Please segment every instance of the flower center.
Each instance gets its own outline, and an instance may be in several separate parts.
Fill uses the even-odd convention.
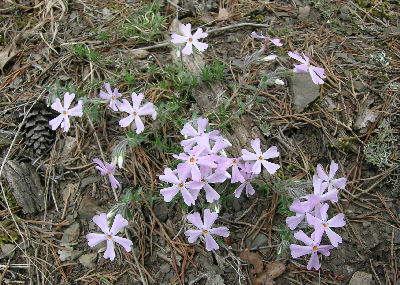
[[[113,96],[110,98],[113,100],[116,98]]]
[[[326,229],[327,225],[325,222],[323,225]]]
[[[263,157],[261,156],[260,155],[258,159],[260,160],[263,160]]]
[[[309,62],[307,65],[309,69],[311,65],[311,64]]]
[[[232,161],[233,164],[237,164],[237,161],[235,160]]]
[[[332,180],[329,180],[329,184],[332,184]]]
[[[203,182],[204,184],[206,181],[204,178],[200,180]]]
[[[111,235],[107,235],[107,238],[110,239],[113,237]]]
[[[203,232],[205,234],[209,233],[208,232],[208,230],[204,229]]]
[[[191,157],[189,161],[192,163],[195,161],[195,158]]]
[[[192,42],[193,40],[193,38],[189,38],[189,42]]]
[[[107,175],[110,175],[112,173],[109,171],[107,171]]]
[[[68,113],[65,111],[63,111],[63,114],[66,115]]]
[[[317,246],[313,246],[312,250],[313,248],[313,251],[317,251]]]
[[[136,116],[138,114],[135,112],[133,112],[133,116]]]
[[[185,185],[182,183],[180,183],[179,186],[181,188]]]
[[[251,182],[251,179],[250,180],[249,178],[245,180],[249,183]]]

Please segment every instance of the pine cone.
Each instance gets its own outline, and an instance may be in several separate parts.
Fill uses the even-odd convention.
[[[27,116],[24,126],[22,128],[21,132],[26,141],[26,145],[31,148],[33,152],[39,155],[39,156],[46,152],[53,144],[55,139],[55,131],[52,130],[49,124],[50,120],[56,117],[57,114],[50,108],[49,108],[44,101],[38,101],[33,107],[30,112]],[[25,113],[20,113],[19,115],[21,119],[24,117]]]

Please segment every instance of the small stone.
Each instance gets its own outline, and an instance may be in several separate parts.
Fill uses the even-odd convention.
[[[299,113],[303,111],[309,104],[319,97],[319,85],[314,84],[309,74],[303,74],[295,73],[293,76],[289,77],[289,86],[292,95],[294,107],[295,112]]]
[[[165,274],[169,272],[171,270],[171,266],[167,263],[163,263],[160,267],[159,271],[160,269],[160,273],[161,272]]]
[[[265,235],[261,233],[259,233],[255,238],[252,242],[252,240],[254,236],[255,235],[253,235],[246,239],[245,244],[246,242],[247,247],[251,248],[253,248],[251,249],[260,247],[265,246],[268,244],[268,237]]]
[[[371,222],[367,221],[362,223],[364,229],[365,228],[370,227],[371,226]]]
[[[80,219],[91,220],[95,215],[99,213],[106,212],[106,210],[101,207],[97,204],[97,200],[93,199],[90,195],[85,195],[82,199],[80,206],[78,210],[78,214]]]
[[[0,258],[8,257],[13,253],[15,249],[15,245],[13,244],[5,244],[1,246],[2,253],[0,257],[2,257]]]
[[[80,188],[83,189],[88,185],[91,184],[98,182],[100,180],[100,176],[99,175],[97,176],[91,176],[83,178],[80,185]]]
[[[354,273],[349,283],[347,284],[352,285],[370,285],[372,281],[372,274],[360,271],[358,271]]]
[[[135,59],[143,59],[148,57],[149,53],[149,51],[145,50],[136,50],[134,51],[130,51],[129,54]]]
[[[160,203],[155,205],[153,210],[156,216],[160,221],[161,222],[165,222],[168,218],[168,208],[165,203]]]
[[[309,17],[310,11],[310,6],[306,5],[308,6],[303,7],[299,7],[299,12],[298,19],[302,21],[303,21]]]
[[[60,243],[62,245],[67,245],[76,240],[78,237],[80,233],[80,224],[77,222],[75,222],[72,224],[66,229],[65,230]]]
[[[95,262],[97,258],[97,253],[92,253],[83,255],[79,258],[79,262],[85,267],[92,268],[95,266]]]

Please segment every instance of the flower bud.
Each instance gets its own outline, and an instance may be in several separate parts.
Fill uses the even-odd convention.
[[[283,81],[280,79],[276,78],[274,81],[275,84],[278,85],[284,85],[285,84],[284,81]]]
[[[273,54],[266,56],[262,58],[261,57],[261,61],[265,62],[270,61],[271,61],[277,58],[277,55]]]

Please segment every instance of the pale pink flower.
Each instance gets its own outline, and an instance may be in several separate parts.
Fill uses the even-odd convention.
[[[251,141],[251,145],[255,153],[252,153],[245,149],[242,149],[242,159],[246,161],[255,161],[252,170],[253,174],[259,174],[261,171],[261,166],[262,164],[271,175],[275,173],[280,167],[278,164],[272,163],[266,160],[268,159],[280,156],[276,146],[270,147],[266,152],[262,153],[260,146],[260,140],[261,139],[257,138]]]
[[[69,116],[76,116],[81,117],[82,115],[82,104],[83,104],[82,100],[79,100],[77,105],[69,110],[71,103],[75,97],[75,94],[66,92],[64,95],[64,107],[61,103],[59,98],[56,98],[55,102],[51,105],[51,108],[56,111],[60,113],[60,115],[53,119],[49,121],[50,126],[51,124],[52,130],[56,130],[60,125],[61,123],[61,128],[63,128],[63,132],[67,132],[69,130],[70,126],[70,121],[68,117]]]
[[[313,82],[318,85],[318,84],[322,84],[325,82],[321,79],[327,78],[324,74],[324,69],[319,67],[314,66],[310,64],[310,59],[303,53],[304,60],[300,55],[297,51],[295,53],[291,52],[288,53],[289,56],[303,63],[299,65],[295,65],[294,73],[305,73],[309,72]]]
[[[243,166],[243,171],[242,169],[241,173],[244,179],[243,183],[235,190],[235,197],[238,198],[240,197],[243,190],[244,189],[246,189],[246,194],[247,196],[255,194],[255,190],[251,184],[253,181],[258,175],[252,172],[253,164],[249,163],[247,163]]]
[[[184,233],[187,236],[190,243],[194,243],[198,239],[200,235],[204,236],[206,243],[206,250],[209,251],[214,250],[218,250],[219,246],[211,235],[216,235],[224,237],[229,237],[229,231],[227,227],[211,228],[218,216],[217,212],[212,212],[208,209],[204,209],[204,225],[202,221],[200,214],[196,212],[187,216],[188,221],[190,222],[198,228],[198,230],[189,230]]]
[[[325,190],[322,186],[322,179],[321,179],[316,175],[314,175],[313,178],[314,195],[316,195],[320,200],[320,202],[330,201],[334,203],[338,202],[338,190],[334,188],[332,188],[325,193],[324,194],[326,187]]]
[[[180,133],[186,137],[191,137],[180,142],[183,147],[185,151],[189,151],[191,149],[196,145],[210,149],[209,139],[216,140],[219,138],[219,131],[215,130],[206,133],[206,131],[208,124],[208,119],[200,117],[197,119],[197,130],[193,127],[191,123],[186,123]]]
[[[208,44],[201,42],[199,42],[199,39],[204,38],[208,36],[208,34],[203,32],[202,28],[198,28],[196,32],[192,35],[191,32],[191,24],[189,23],[187,24],[181,24],[180,26],[180,30],[183,35],[181,35],[174,33],[171,35],[172,39],[171,42],[175,44],[187,43],[186,44],[184,48],[183,47],[182,53],[186,55],[189,55],[193,53],[192,46],[194,46],[201,52],[202,52],[207,49],[208,45]]]
[[[312,212],[317,204],[320,202],[320,198],[318,196],[314,195],[306,195],[307,201],[301,202],[298,199],[294,201],[290,207],[290,211],[294,212],[297,214],[295,216],[291,216],[286,218],[286,222],[288,226],[291,230],[293,230],[298,226],[300,222],[302,222],[306,215],[307,214]]]
[[[161,180],[173,184],[173,186],[162,189],[160,192],[163,195],[165,202],[170,202],[180,191],[186,205],[190,206],[191,205],[195,205],[195,201],[203,185],[201,182],[187,181],[187,179],[189,176],[190,172],[186,171],[183,166],[178,166],[177,170],[173,171],[169,168],[164,169],[164,175],[160,175],[159,178]]]
[[[213,173],[212,168],[204,166],[200,166],[201,178],[200,182],[202,183],[202,188],[206,193],[206,199],[208,203],[212,203],[215,200],[219,200],[220,196],[216,191],[210,184],[211,183],[220,183],[224,182],[227,178],[225,174],[221,172],[217,172]]]
[[[96,158],[92,160],[99,165],[95,168],[99,170],[101,175],[103,176],[108,175],[110,182],[112,188],[116,189],[120,185],[119,183],[114,176],[115,168],[113,165],[106,162],[105,161],[105,166],[104,164],[100,159]]]
[[[344,189],[345,189],[346,185],[347,179],[343,177],[342,178],[334,179],[334,177],[338,169],[338,164],[334,161],[332,160],[330,167],[329,176],[327,175],[320,164],[317,165],[317,174],[320,179],[322,179],[322,181],[321,188],[324,192],[327,188],[329,192],[330,191],[335,188]]]
[[[344,219],[344,215],[345,214],[341,213],[335,216],[328,220],[327,212],[330,204],[324,204],[318,208],[319,213],[314,216],[308,213],[306,215],[308,224],[314,226],[315,230],[315,236],[316,240],[321,240],[322,237],[325,231],[331,243],[335,247],[337,247],[339,243],[342,243],[342,239],[341,236],[334,232],[331,228],[338,227],[342,227],[346,224]],[[318,216],[321,217],[322,218],[318,218]]]
[[[269,41],[271,41],[274,45],[278,46],[282,46],[283,45],[278,38],[272,39],[268,37],[263,35],[259,35],[253,31],[251,34],[252,37],[255,38],[260,38],[265,40],[265,44],[266,43]]]
[[[314,267],[317,271],[320,267],[317,251],[321,253],[325,256],[329,256],[330,254],[329,250],[335,248],[331,245],[320,245],[320,240],[316,240],[313,233],[310,238],[302,231],[298,231],[294,236],[297,240],[301,241],[307,245],[303,246],[295,244],[290,245],[291,254],[293,258],[297,258],[311,253],[311,257],[306,268],[310,270]]]
[[[99,96],[103,99],[104,99],[111,102],[110,103],[109,105],[112,110],[117,111],[118,111],[118,107],[121,103],[117,98],[121,97],[122,95],[123,94],[119,93],[117,88],[116,87],[112,93],[112,91],[109,83],[104,83],[105,88],[107,92],[107,93],[100,89]]]
[[[132,105],[125,99],[123,99],[122,103],[118,105],[119,110],[125,112],[129,114],[129,116],[124,118],[119,121],[119,125],[122,127],[126,127],[130,125],[134,120],[136,125],[136,133],[138,134],[144,131],[144,126],[139,116],[147,115],[151,115],[154,121],[156,119],[157,113],[153,104],[148,102],[141,106],[141,102],[144,96],[141,92],[137,95],[134,91],[131,96],[132,100]]]
[[[107,248],[103,256],[106,260],[108,258],[112,261],[115,259],[114,242],[120,244],[127,252],[131,252],[132,241],[128,239],[116,236],[122,229],[128,225],[128,221],[119,214],[115,216],[111,229],[110,230],[107,224],[107,214],[102,213],[93,217],[93,221],[103,232],[103,234],[94,233],[90,233],[86,235],[89,247],[93,247],[103,241],[107,241]]]

